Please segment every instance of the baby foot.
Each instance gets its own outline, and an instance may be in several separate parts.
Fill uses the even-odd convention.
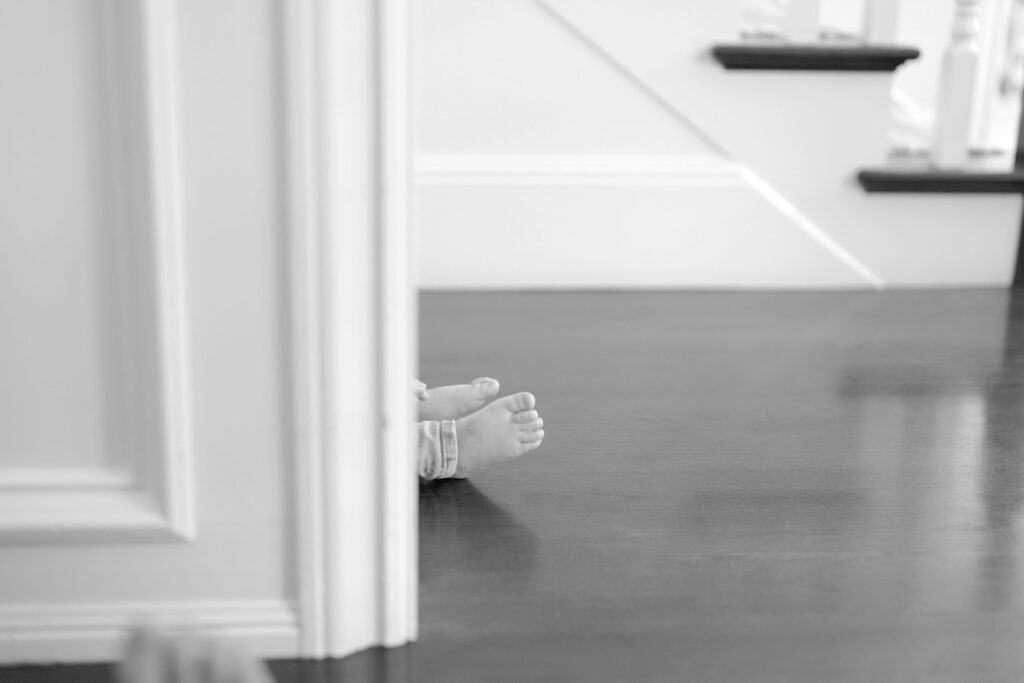
[[[532,394],[524,392],[501,398],[472,414],[456,421],[456,434],[458,450],[458,463],[454,478],[464,478],[468,472],[499,462],[520,456],[539,447],[544,436],[543,421],[534,409],[535,399]]]
[[[470,414],[482,408],[487,401],[495,396],[499,389],[499,381],[486,377],[474,379],[470,384],[453,385],[431,388],[426,391],[426,397],[417,404],[419,421],[438,420],[455,420]]]

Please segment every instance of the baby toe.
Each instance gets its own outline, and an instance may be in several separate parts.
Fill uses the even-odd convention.
[[[536,410],[529,410],[516,413],[513,416],[513,421],[519,424],[526,424],[538,419],[538,414]]]
[[[541,428],[535,431],[520,432],[519,439],[521,443],[536,443],[541,441],[544,436],[544,432]]]
[[[500,385],[498,381],[494,379],[485,377],[474,379],[470,385],[474,393],[478,396],[485,399],[497,395]]]
[[[528,442],[530,443],[521,442],[518,447],[519,453],[522,454],[535,450],[540,447],[541,441]]]

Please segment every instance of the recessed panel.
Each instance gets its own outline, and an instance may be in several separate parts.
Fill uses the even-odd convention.
[[[109,453],[105,443],[103,338],[108,311],[102,296],[107,269],[105,208],[106,162],[102,142],[101,63],[96,1],[66,0],[42,3],[29,0],[7,1],[0,8],[0,150],[0,349],[0,471],[46,468],[87,469],[103,466]]]

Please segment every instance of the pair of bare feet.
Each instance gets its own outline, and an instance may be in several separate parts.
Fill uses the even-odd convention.
[[[455,420],[459,459],[454,477],[463,478],[471,471],[520,456],[539,447],[544,437],[543,422],[535,408],[536,401],[532,394],[523,392],[496,399],[499,389],[499,381],[484,376],[466,384],[428,388],[418,381],[413,388],[418,401],[418,416],[420,421],[437,420]]]

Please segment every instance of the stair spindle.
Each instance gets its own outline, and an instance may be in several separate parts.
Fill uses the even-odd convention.
[[[956,0],[956,11],[952,33],[952,41],[945,52],[935,111],[936,121],[932,149],[932,161],[935,166],[943,168],[963,167],[967,163],[972,110],[979,57],[979,37],[982,0]]]
[[[817,42],[819,38],[821,10],[821,0],[790,0],[787,5],[783,29],[786,39],[791,42],[798,43],[808,43]]]
[[[1024,0],[1015,0],[1011,12],[1011,27],[1008,41],[1008,52],[1000,80],[1000,92],[1005,97],[1020,95],[1024,90]]]
[[[864,20],[864,36],[867,44],[892,44],[896,42],[898,24],[900,9],[900,0],[866,0]]]

